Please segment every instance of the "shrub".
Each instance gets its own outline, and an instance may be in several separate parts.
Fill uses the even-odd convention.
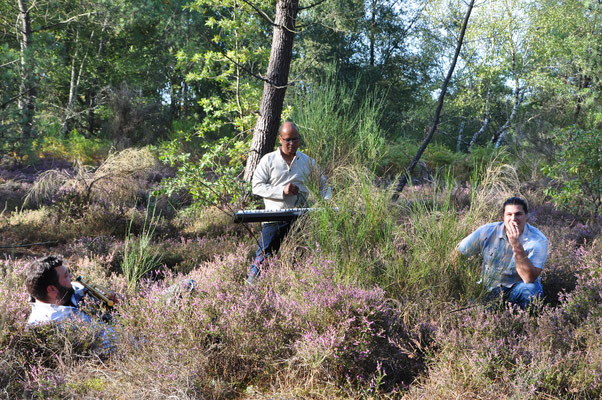
[[[302,139],[302,148],[326,171],[331,171],[339,167],[363,166],[372,172],[379,164],[384,154],[384,135],[380,125],[382,117],[383,105],[382,99],[377,93],[373,93],[360,100],[356,97],[357,87],[349,88],[336,82],[332,75],[320,83],[319,87],[297,98],[295,102],[296,106],[293,111],[292,120],[299,126]]]
[[[556,131],[553,138],[555,144],[560,147],[560,153],[553,162],[543,167],[543,173],[555,180],[555,185],[550,186],[546,191],[557,204],[568,207],[573,210],[589,212],[592,217],[600,214],[602,207],[602,152],[602,130],[585,131],[575,127]]]
[[[96,170],[77,162],[73,172],[66,170],[48,170],[39,175],[24,202],[38,203],[47,202],[53,203],[60,209],[68,209],[68,215],[73,214],[77,217],[81,217],[92,202],[120,207],[135,204],[141,191],[140,177],[151,173],[157,166],[157,160],[148,149],[138,149],[130,148],[117,153],[111,153]]]
[[[245,155],[248,150],[248,142],[226,137],[212,143],[205,143],[200,146],[203,152],[198,161],[189,153],[181,152],[180,145],[177,140],[163,143],[159,150],[159,157],[162,162],[177,169],[176,177],[164,179],[155,194],[163,194],[172,195],[183,190],[191,194],[195,202],[195,206],[221,205],[231,203],[248,201],[249,189],[249,184],[242,180],[242,175],[244,168]]]
[[[47,158],[69,160],[79,160],[84,164],[95,164],[103,160],[106,156],[110,147],[108,141],[97,138],[87,138],[75,129],[64,136],[59,133],[45,135],[33,142],[32,149],[37,158]]]

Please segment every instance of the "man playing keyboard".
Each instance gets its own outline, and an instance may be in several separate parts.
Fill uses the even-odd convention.
[[[306,203],[309,191],[304,182],[313,171],[317,171],[316,161],[298,150],[300,138],[299,131],[296,125],[291,122],[286,122],[280,127],[279,138],[281,146],[276,150],[262,157],[254,173],[252,181],[252,190],[254,194],[263,197],[266,210],[306,207]],[[248,277],[248,282],[252,283],[260,274],[260,268],[266,257],[271,255],[279,249],[282,240],[290,228],[290,222],[263,222],[262,231],[258,244],[255,260],[251,267]],[[324,176],[321,176],[322,195],[326,199],[330,199],[330,189],[326,186]]]

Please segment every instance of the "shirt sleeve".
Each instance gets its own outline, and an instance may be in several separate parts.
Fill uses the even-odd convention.
[[[275,199],[280,200],[284,199],[284,186],[280,185],[271,185],[271,173],[272,167],[269,162],[268,157],[263,157],[254,172],[252,183],[252,193],[264,198]]]
[[[548,243],[547,239],[543,239],[545,240],[538,241],[531,251],[528,252],[527,256],[529,260],[530,260],[534,267],[541,269],[543,269],[545,261],[547,257]]]
[[[482,238],[484,231],[485,227],[482,226],[463,239],[456,247],[464,256],[471,256],[478,255],[481,251],[483,242]]]

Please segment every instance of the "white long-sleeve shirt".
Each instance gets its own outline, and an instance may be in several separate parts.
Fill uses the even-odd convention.
[[[69,319],[80,319],[86,322],[91,322],[91,318],[87,315],[79,310],[76,306],[85,294],[86,290],[83,285],[72,281],[72,286],[75,292],[71,299],[71,305],[66,306],[46,303],[39,301],[31,302],[32,310],[27,323],[29,325],[35,325],[55,321],[57,322]]]
[[[280,148],[274,151],[263,156],[258,165],[254,173],[252,181],[252,190],[254,194],[264,198],[265,209],[276,209],[302,207],[306,206],[306,202],[309,192],[305,182],[311,173],[316,173],[318,170],[315,160],[298,150],[293,160],[289,166],[281,155]],[[331,196],[330,188],[327,186],[325,177],[321,174],[321,188],[322,196],[328,200]],[[294,183],[299,189],[298,195],[284,195],[283,190],[288,183]]]
[[[71,305],[64,306],[36,301],[31,302],[32,310],[27,323],[28,326],[35,326],[53,322],[59,324],[64,321],[77,320],[87,323],[93,323],[92,318],[76,307],[85,295],[87,290],[84,286],[76,282],[72,282],[71,284],[75,292],[71,298]],[[102,324],[94,324],[96,330],[102,340],[101,350],[106,351],[111,351],[115,345],[115,336],[111,328]]]

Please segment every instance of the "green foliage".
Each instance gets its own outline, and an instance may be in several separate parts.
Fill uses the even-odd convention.
[[[65,136],[59,131],[60,127],[56,124],[49,129],[46,135],[33,141],[32,146],[33,156],[37,158],[51,158],[69,160],[78,160],[85,164],[93,164],[99,162],[107,156],[110,146],[109,141],[99,138],[88,138],[82,134],[75,128]]]
[[[315,158],[320,166],[330,172],[338,167],[356,166],[360,165],[365,167],[369,170],[374,170],[379,164],[384,155],[384,136],[380,125],[382,117],[383,105],[378,93],[372,93],[363,98],[357,98],[357,86],[349,88],[336,82],[332,75],[321,82],[319,86],[303,96],[297,95],[293,111],[292,118],[300,127],[304,148],[311,157]]]
[[[391,190],[376,188],[372,183],[374,176],[367,171],[347,170],[345,175],[332,180],[334,197],[331,202],[337,205],[336,209],[326,207],[319,212],[310,214],[302,221],[303,229],[295,233],[295,245],[301,240],[304,246],[321,252],[335,262],[338,279],[359,283],[365,287],[377,285],[385,289],[394,298],[405,298],[409,293],[440,301],[466,301],[470,298],[478,298],[484,289],[476,284],[481,269],[471,260],[457,269],[453,268],[452,256],[454,247],[468,232],[474,224],[476,210],[465,215],[458,215],[452,196],[454,181],[449,174],[444,180],[435,176],[434,189],[422,187],[409,187],[399,205],[390,204]]]
[[[557,204],[565,206],[575,210],[580,210],[588,212],[593,216],[599,215],[602,205],[602,130],[584,130],[574,127],[556,131],[553,140],[560,150],[555,161],[544,166],[542,170],[547,176],[555,180],[555,184],[547,189],[546,193],[551,196]]]
[[[248,150],[248,143],[239,139],[224,137],[213,143],[205,143],[200,146],[204,152],[198,160],[194,160],[192,153],[182,153],[178,140],[164,143],[159,149],[159,157],[164,163],[177,168],[177,176],[163,180],[157,193],[170,195],[179,191],[184,190],[192,195],[197,206],[202,206],[242,201],[249,192],[248,184],[240,178],[244,169],[245,154]]]
[[[124,243],[123,258],[121,265],[121,269],[127,281],[129,289],[133,290],[136,286],[138,282],[144,275],[158,267],[161,263],[162,257],[158,250],[154,248],[153,237],[156,227],[160,219],[160,215],[155,215],[155,210],[153,207],[152,211],[147,210],[141,232],[137,237],[132,232],[132,226],[135,219],[132,218],[128,227]]]
[[[335,261],[340,278],[369,285],[379,282],[384,285],[388,274],[386,267],[396,256],[395,247],[396,225],[394,217],[389,207],[390,191],[374,188],[371,182],[372,175],[359,167],[354,170],[346,170],[344,176],[332,179],[334,198],[330,201],[338,207],[334,209],[326,207],[323,211],[311,215],[303,224],[303,230],[299,234],[303,236],[303,242],[312,249],[318,246],[329,258]]]

